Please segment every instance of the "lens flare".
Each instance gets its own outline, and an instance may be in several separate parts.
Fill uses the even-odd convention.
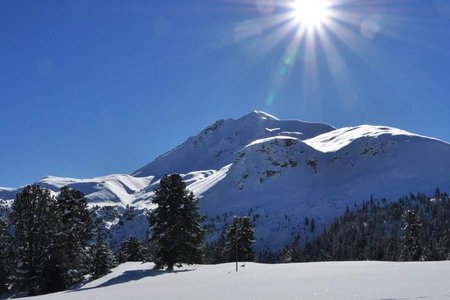
[[[320,82],[326,78],[332,81],[343,105],[350,111],[352,107],[356,107],[363,92],[353,85],[357,80],[351,71],[348,59],[351,57],[376,70],[378,65],[384,63],[382,58],[374,49],[377,36],[381,34],[399,38],[404,38],[388,30],[388,24],[402,24],[406,19],[402,16],[388,11],[384,1],[326,0],[242,0],[243,5],[252,5],[252,11],[258,12],[257,17],[241,21],[232,26],[233,38],[226,36],[222,45],[232,43],[250,58],[244,72],[249,72],[268,56],[274,53],[281,55],[271,75],[271,83],[263,100],[268,107],[280,103],[287,86],[295,77],[298,81],[296,87],[304,107],[316,105],[320,109],[322,87]],[[440,3],[439,9],[444,13],[446,5],[441,4],[449,0],[435,0]],[[285,49],[283,54],[278,52],[281,44]]]
[[[297,21],[298,22],[308,27],[314,27],[319,25],[326,21],[328,17],[329,13],[328,8],[329,10],[328,4],[326,0],[295,0],[293,3],[294,16]]]

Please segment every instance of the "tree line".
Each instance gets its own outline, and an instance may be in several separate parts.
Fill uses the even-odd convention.
[[[151,233],[148,240],[142,242],[132,236],[122,243],[117,251],[113,252],[103,238],[102,231],[93,219],[87,206],[87,201],[83,193],[66,187],[61,188],[60,193],[54,198],[50,191],[37,185],[27,186],[17,195],[6,218],[0,216],[0,294],[5,293],[16,296],[31,296],[64,290],[78,285],[86,280],[98,278],[107,274],[116,264],[131,261],[153,261],[156,268],[166,268],[170,270],[183,263],[190,264],[205,262],[205,250],[204,243],[205,231],[202,227],[204,218],[198,212],[197,200],[189,190],[179,174],[171,174],[163,177],[152,201],[158,206],[147,214]],[[235,218],[228,228],[226,247],[220,255],[224,255],[232,262],[236,257],[232,255],[237,244],[239,260],[254,260],[253,237],[254,231],[249,218]]]
[[[347,207],[344,213],[336,218],[320,233],[310,240],[306,239],[302,245],[300,232],[295,233],[292,242],[279,251],[271,249],[260,249],[255,261],[267,263],[283,263],[329,261],[373,260],[384,261],[413,261],[450,260],[450,198],[448,194],[437,189],[433,196],[427,196],[422,193],[412,194],[402,197],[396,201],[390,202],[385,199],[379,201],[372,198],[351,209]],[[226,248],[225,233],[222,233],[219,239],[208,244],[207,259],[208,263],[222,263],[228,261],[224,252]],[[312,224],[311,219],[305,218],[305,225]]]
[[[303,256],[303,261],[350,260],[415,261],[420,260],[450,260],[450,199],[448,194],[437,189],[431,198],[422,193],[406,195],[395,202],[389,202],[385,200],[377,201],[372,198],[368,201],[364,202],[361,207],[353,209],[347,208],[345,212],[331,223],[324,232],[305,244]]]
[[[103,251],[108,260],[112,255],[110,249],[99,236],[95,243],[91,243],[93,238],[94,228],[85,197],[81,192],[65,187],[61,188],[60,192],[56,198],[51,195],[50,191],[37,185],[32,185],[24,188],[21,192],[17,194],[10,211],[6,218],[0,217],[0,292],[14,292],[15,296],[35,295],[63,290],[82,282],[88,273],[97,278],[107,271],[100,271],[99,265]],[[112,265],[107,265],[108,269]]]
[[[337,218],[319,235],[302,245],[300,234],[295,234],[292,242],[280,251],[264,249],[257,254],[254,249],[255,231],[249,216],[235,217],[222,233],[217,241],[205,243],[204,217],[198,213],[198,201],[188,189],[180,174],[172,174],[162,177],[152,200],[158,206],[147,214],[150,227],[149,240],[141,241],[130,235],[115,252],[110,249],[87,206],[87,201],[83,193],[64,186],[55,198],[50,191],[35,185],[26,187],[17,195],[6,218],[0,216],[0,293],[8,293],[16,296],[35,295],[63,290],[78,285],[86,280],[98,278],[108,273],[117,264],[129,261],[154,261],[155,268],[171,270],[180,264],[215,263],[242,261],[281,262],[287,263],[296,262],[338,260],[450,260],[450,196],[437,190],[432,198],[420,193],[403,197],[395,202],[377,201],[372,198],[359,207],[349,208]],[[316,227],[313,220],[305,219],[305,224]]]

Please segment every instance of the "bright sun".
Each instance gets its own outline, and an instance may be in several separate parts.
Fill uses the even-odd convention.
[[[300,23],[308,27],[315,27],[327,20],[329,11],[327,0],[294,0],[294,7],[293,7],[295,15],[296,20]]]

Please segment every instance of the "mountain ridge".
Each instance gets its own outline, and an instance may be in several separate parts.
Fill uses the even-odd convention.
[[[348,206],[357,205],[372,196],[381,199],[395,200],[402,195],[418,192],[431,193],[437,186],[444,190],[450,190],[450,144],[440,140],[419,135],[389,126],[363,125],[351,127],[335,128],[327,124],[306,122],[295,120],[282,120],[261,111],[254,111],[238,119],[220,120],[202,130],[198,135],[189,137],[185,142],[129,175],[117,174],[88,179],[79,179],[63,177],[44,177],[36,183],[48,188],[55,194],[64,184],[85,193],[90,206],[99,210],[112,206],[117,207],[108,223],[108,229],[112,232],[110,240],[119,242],[121,237],[131,234],[144,238],[148,229],[145,225],[145,211],[153,207],[151,199],[161,177],[166,174],[176,172],[181,174],[188,187],[198,197],[201,212],[208,216],[207,223],[212,227],[211,239],[215,238],[234,215],[250,215],[256,226],[257,248],[279,248],[290,242],[295,233],[301,233],[303,240],[316,234],[302,224],[305,218],[315,219],[319,230]],[[116,221],[128,206],[137,207],[136,222],[128,221],[121,225]],[[0,189],[0,199],[11,200],[20,189]]]
[[[306,138],[313,136],[336,129],[328,124],[308,122],[296,120],[281,120],[269,114],[259,111],[254,111],[236,120],[232,119],[220,120],[202,130],[198,135],[189,137],[185,142],[173,149],[160,156],[145,166],[133,172],[133,176],[144,176],[154,175],[159,177],[172,172],[183,173],[194,170],[217,169],[227,164],[232,162],[237,151],[255,139],[270,136],[279,131],[288,131]],[[202,155],[206,155],[206,157],[196,157],[186,166],[185,160],[194,155],[203,145],[209,149],[203,149]]]

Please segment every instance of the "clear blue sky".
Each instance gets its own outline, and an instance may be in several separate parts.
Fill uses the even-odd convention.
[[[150,0],[144,1],[48,0],[0,0],[0,186],[14,187],[33,182],[46,175],[65,176],[84,178],[115,173],[130,173],[218,119],[239,117],[255,109],[263,110],[282,118],[322,121],[338,127],[362,124],[384,124],[450,141],[450,0],[356,0],[334,1],[328,12],[334,17],[303,36],[287,16],[290,12],[281,0]]]

